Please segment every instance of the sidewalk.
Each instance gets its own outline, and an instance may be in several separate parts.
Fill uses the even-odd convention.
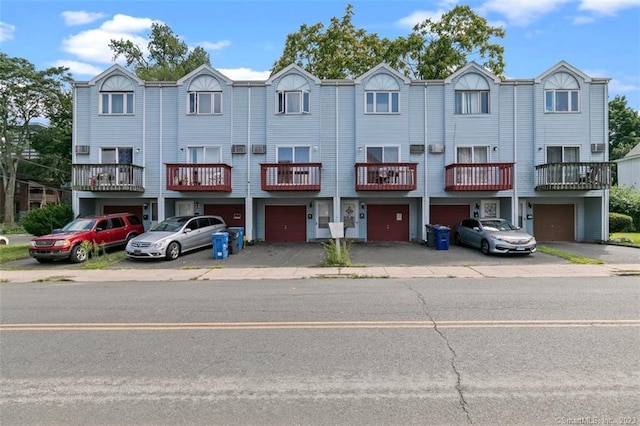
[[[574,264],[522,265],[434,266],[406,266],[398,267],[388,266],[358,267],[289,267],[267,268],[157,269],[137,274],[130,269],[70,270],[0,270],[0,279],[4,282],[16,283],[69,281],[78,282],[119,282],[184,281],[246,280],[273,279],[277,280],[315,278],[396,278],[400,279],[419,278],[491,278],[606,277],[620,275],[640,275],[640,263],[638,264],[624,264],[578,265]]]

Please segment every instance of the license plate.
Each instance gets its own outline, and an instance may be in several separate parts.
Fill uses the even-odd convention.
[[[140,254],[141,252],[141,250],[139,249],[135,249],[134,252],[134,254]]]
[[[525,249],[526,248],[522,246],[518,246],[517,245],[516,250],[520,251],[524,251]]]

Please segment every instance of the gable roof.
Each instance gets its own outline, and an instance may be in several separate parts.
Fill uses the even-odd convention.
[[[547,77],[555,72],[564,71],[568,72],[574,75],[580,76],[585,82],[591,82],[591,77],[574,67],[564,60],[559,62],[537,77],[536,77],[534,82],[539,83]]]
[[[100,81],[108,77],[113,74],[124,74],[130,78],[134,80],[140,85],[144,85],[144,81],[131,72],[125,68],[118,64],[114,64],[114,65],[110,67],[98,75],[88,82],[88,85],[96,85]]]
[[[308,72],[301,67],[296,64],[290,64],[290,65],[281,70],[275,74],[271,76],[266,80],[265,84],[270,85],[281,77],[292,72],[298,73],[302,75],[306,78],[312,80],[315,84],[319,84],[322,82],[319,78]]]
[[[232,80],[209,65],[203,64],[197,68],[181,78],[176,82],[177,85],[181,85],[192,78],[202,74],[206,74],[213,75],[217,79],[224,81],[228,85],[232,85]]]
[[[360,76],[354,80],[356,84],[361,84],[365,80],[371,76],[379,73],[382,71],[392,75],[397,78],[402,80],[406,84],[411,84],[411,79],[388,65],[387,63],[380,63]]]
[[[620,159],[614,161],[616,162],[624,162],[640,158],[640,143],[638,143],[623,157]]]
[[[501,79],[477,63],[473,61],[466,64],[460,68],[444,80],[444,84],[450,84],[456,79],[462,75],[467,73],[472,72],[478,73],[493,81],[493,83],[498,84],[501,82]]]

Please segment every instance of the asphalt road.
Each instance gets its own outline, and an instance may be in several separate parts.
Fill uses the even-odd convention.
[[[0,284],[1,339],[0,424],[370,424],[620,424],[640,421],[640,289],[636,277],[556,279],[431,279],[427,280],[337,279],[286,281],[205,281],[128,283],[58,283]]]

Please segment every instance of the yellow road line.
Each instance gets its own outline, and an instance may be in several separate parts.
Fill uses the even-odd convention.
[[[389,329],[438,328],[564,328],[587,327],[640,327],[640,320],[594,320],[531,320],[471,321],[406,321],[339,321],[317,322],[237,322],[227,323],[221,322],[199,323],[67,323],[7,324],[0,324],[0,331],[117,331],[140,330],[234,330],[277,329]]]

